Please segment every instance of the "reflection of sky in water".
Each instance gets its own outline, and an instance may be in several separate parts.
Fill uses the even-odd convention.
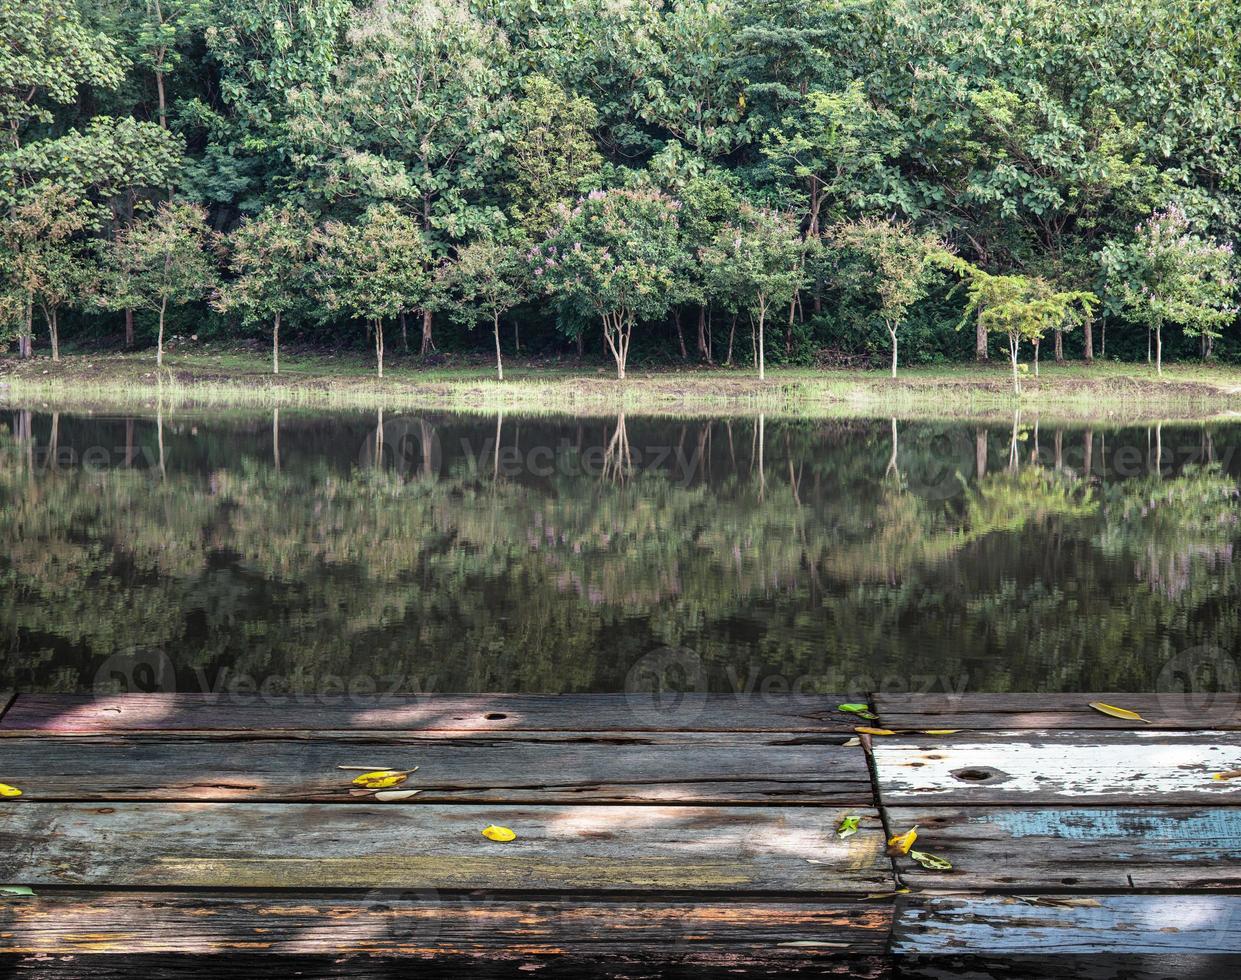
[[[1168,658],[1193,647],[1241,653],[1240,426],[1191,425],[1089,430],[1036,424],[984,427],[880,421],[565,419],[292,413],[275,416],[105,418],[8,412],[0,425],[0,573],[5,581],[0,623],[9,645],[0,688],[89,690],[102,663],[118,656],[167,657],[183,690],[251,682],[302,689],[369,684],[378,690],[619,691],[645,655],[667,648],[685,651],[717,690],[1009,689],[1092,690],[1151,688]]]

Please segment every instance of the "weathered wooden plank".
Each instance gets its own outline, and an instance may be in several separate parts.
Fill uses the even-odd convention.
[[[203,893],[193,895],[64,891],[0,902],[0,954],[45,957],[92,954],[103,959],[123,955],[183,954],[209,970],[214,957],[260,954],[280,964],[292,956],[339,956],[362,968],[374,957],[400,958],[405,969],[422,977],[430,967],[464,976],[487,971],[563,976],[654,976],[667,969],[751,975],[819,970],[847,975],[844,966],[863,966],[862,976],[878,976],[891,925],[891,907],[854,901],[790,902],[610,901],[575,895],[511,899],[478,894],[454,895],[423,891],[317,896]]]
[[[569,980],[596,977],[612,980],[649,980],[663,976],[716,980],[720,977],[811,977],[834,976],[872,980],[887,980],[892,976],[888,958],[877,953],[858,956],[837,953],[829,958],[803,949],[780,959],[740,956],[698,962],[692,956],[672,961],[640,951],[632,956],[619,944],[603,954],[582,956],[570,949],[560,953],[534,954],[518,961],[447,952],[430,960],[378,954],[308,955],[232,954],[210,957],[176,954],[116,955],[83,954],[0,957],[4,977],[34,977],[38,980],[183,980],[186,976],[209,977],[218,980],[287,980],[294,977],[304,980],[391,980],[415,976],[420,980],[457,980],[464,976],[486,980],[526,980],[531,976]]]
[[[927,871],[908,858],[898,859],[898,870],[905,882],[917,888],[1030,890],[1060,888],[1086,893],[1133,888],[1220,888],[1241,886],[1241,807],[1172,807],[1137,808],[1066,807],[893,807],[886,810],[890,827],[896,832],[917,825],[919,835],[916,848],[948,859],[954,865],[951,871]]]
[[[970,729],[993,730],[1026,729],[1119,729],[1148,730],[1152,728],[1241,730],[1241,693],[1157,694],[1109,693],[1065,694],[875,694],[873,700],[882,726],[895,729]],[[1146,723],[1113,718],[1088,707],[1093,700],[1132,709],[1147,719]]]
[[[892,948],[903,978],[1015,977],[1063,977],[1126,980],[1233,976],[1241,965],[1241,895],[1096,895],[1086,906],[1057,905],[1057,896],[999,897],[911,897],[898,903]]]
[[[652,890],[742,893],[865,893],[892,887],[876,813],[865,808],[622,806],[525,806],[158,803],[77,804],[19,802],[0,808],[0,881],[31,885],[66,884],[151,887],[411,888],[525,890],[586,889],[608,891]],[[834,833],[839,821],[850,812],[868,816],[859,834],[841,842]],[[510,844],[494,844],[479,833],[492,822],[513,828],[519,838]]]
[[[892,951],[898,955],[954,953],[971,950],[999,955],[1089,953],[1183,954],[1205,952],[1241,954],[1241,896],[1224,894],[1130,895],[1095,895],[1088,905],[1063,905],[1063,896],[1034,894],[1027,896],[957,896],[901,898],[894,924]]]
[[[350,794],[352,773],[339,771],[340,765],[420,769],[406,786],[420,790],[419,803],[460,802],[580,803],[593,802],[872,804],[872,792],[867,762],[860,748],[843,746],[845,735],[817,734],[591,733],[433,733],[415,735],[335,733],[299,737],[243,734],[154,734],[0,737],[5,780],[22,788],[27,800],[211,800],[364,803]]]
[[[1212,774],[1241,769],[1241,733],[1160,731],[1122,732],[1009,731],[948,736],[921,736],[873,739],[873,750],[880,796],[886,805],[921,804],[1122,803],[1126,804],[1241,803],[1241,780],[1214,780]]]
[[[849,733],[857,720],[834,710],[843,695],[656,695],[646,694],[564,695],[307,695],[217,694],[18,695],[7,716],[0,720],[0,730],[71,732],[271,730],[621,731],[824,732]]]

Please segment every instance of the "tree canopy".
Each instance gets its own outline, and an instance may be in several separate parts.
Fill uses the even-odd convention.
[[[893,276],[915,243],[936,243],[987,275],[1038,280],[1051,295],[1090,292],[1099,298],[1110,356],[1140,359],[1147,329],[1154,335],[1156,369],[1168,355],[1241,359],[1231,246],[1241,231],[1241,9],[1176,0],[883,0],[806,4],[785,0],[602,0],[534,5],[514,0],[111,0],[0,0],[0,204],[11,216],[59,188],[59,201],[88,222],[63,240],[59,263],[109,253],[92,243],[121,241],[162,205],[201,209],[205,233],[226,239],[261,215],[304,213],[319,230],[356,225],[379,207],[414,223],[432,264],[459,262],[476,242],[512,242],[525,235],[548,255],[575,207],[632,209],[634,221],[608,244],[631,280],[579,284],[528,266],[520,301],[507,311],[532,352],[562,355],[567,340],[616,361],[672,362],[691,358],[682,323],[698,322],[696,356],[713,364],[716,345],[736,333],[731,314],[750,310],[725,274],[707,275],[704,253],[720,254],[721,228],[763,213],[783,215],[805,247],[782,273],[796,280],[779,320],[784,343],[764,344],[762,361],[811,364],[828,352],[890,361],[898,334],[904,363],[989,357],[987,321],[975,316],[972,342],[953,329],[970,299],[929,275]],[[240,305],[208,304],[217,272],[228,287],[239,275],[222,247],[201,285],[167,304],[166,315],[199,321],[206,335],[232,339],[250,328]],[[359,344],[352,306],[317,303],[306,285],[294,337],[323,347]],[[68,293],[59,327],[74,346],[108,339],[121,321],[100,313],[93,286]],[[12,235],[0,257],[4,319],[29,339],[31,316],[52,316],[23,284]],[[1094,322],[1078,310],[1079,332],[1056,325],[1057,356],[1098,356]],[[466,316],[448,316],[437,337],[443,350],[483,350]],[[126,310],[126,333],[158,347],[160,312],[137,302]],[[421,303],[424,358],[436,352],[431,303]],[[635,214],[675,213],[675,241]],[[603,250],[572,228],[584,250]]]

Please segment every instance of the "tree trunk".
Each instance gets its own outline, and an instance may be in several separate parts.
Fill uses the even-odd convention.
[[[155,74],[158,102],[158,115],[161,128],[168,130],[164,73],[163,71],[157,70]]]
[[[279,374],[279,333],[281,321],[281,315],[278,310],[275,314],[272,334],[273,348],[273,374]]]
[[[1152,330],[1148,325],[1148,350],[1147,355],[1148,365],[1152,364]]]
[[[891,378],[897,378],[898,360],[898,341],[896,328],[891,324],[887,325],[892,344]]]
[[[732,317],[729,335],[727,354],[725,364],[727,366],[732,366],[733,362],[733,356],[735,333],[738,318],[738,314],[734,313]]]
[[[976,476],[979,481],[986,476],[987,470],[988,452],[987,431],[981,427],[977,427],[975,431],[975,456]]]
[[[1058,329],[1054,331],[1054,359],[1057,364],[1063,364],[1065,361],[1063,346],[1063,331]]]
[[[58,312],[54,307],[49,309],[45,309],[45,316],[48,324],[52,361],[59,362]]]
[[[384,344],[382,320],[377,318],[374,322],[374,330],[377,359],[377,371],[379,379],[383,379],[384,363]]]
[[[408,355],[409,351],[407,325],[407,314],[401,311],[398,316],[402,339],[403,352]]]
[[[422,329],[421,356],[426,357],[429,353],[435,349],[432,334],[432,312],[424,309],[423,314]]]
[[[681,315],[679,307],[674,313],[674,321],[677,337],[679,344],[680,356],[683,361],[687,360],[687,352],[682,328]]]
[[[765,357],[764,344],[765,322],[765,304],[760,304],[759,317],[757,333],[757,353],[758,375],[760,381],[764,380],[765,376]]]
[[[1084,317],[1083,332],[1084,358],[1087,364],[1092,363],[1094,358],[1093,349],[1093,318],[1088,314]]]
[[[124,311],[125,327],[125,347],[132,348],[134,344],[134,312],[131,308]]]
[[[1014,395],[1020,395],[1020,383],[1018,369],[1018,360],[1019,338],[1009,333],[1008,340],[1010,351],[1010,358]]]
[[[498,380],[503,382],[503,372],[499,328],[499,317],[498,313],[493,313],[493,326],[497,364]]]
[[[33,357],[33,345],[32,341],[33,329],[34,304],[33,293],[28,292],[26,307],[21,334],[19,338],[19,353],[24,360]]]
[[[1157,374],[1162,375],[1162,348],[1161,325],[1155,328],[1156,358],[1156,366]]]
[[[1036,338],[1033,340],[1034,358],[1034,376],[1039,378],[1040,351],[1041,338]]]
[[[165,298],[161,303],[159,312],[157,346],[157,367],[161,367],[163,363],[163,350],[165,319],[167,301]]]
[[[989,361],[988,343],[988,336],[985,328],[980,322],[976,324],[976,362],[985,362]]]
[[[513,325],[515,349],[515,354],[520,354],[519,321],[514,317]]]
[[[698,351],[708,365],[712,363],[710,348],[707,342],[706,315],[706,310],[705,306],[700,306],[698,314],[698,336],[697,341]]]

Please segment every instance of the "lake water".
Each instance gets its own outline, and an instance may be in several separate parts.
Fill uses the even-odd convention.
[[[1091,429],[1041,425],[1032,417],[986,426],[864,420],[536,418],[397,413],[218,415],[181,412],[133,419],[6,409],[0,423],[0,636],[0,690],[346,691],[360,699],[387,691],[619,692],[649,683],[719,691],[1014,690],[1144,690],[1235,684],[1241,635],[1241,426],[1214,423]]]

